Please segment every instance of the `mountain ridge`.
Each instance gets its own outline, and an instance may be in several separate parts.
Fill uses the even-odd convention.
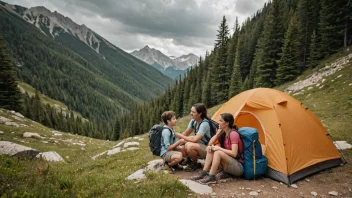
[[[147,44],[144,48],[137,50],[132,51],[130,54],[142,60],[147,63],[153,65],[151,64],[157,63],[161,65],[165,69],[174,65],[177,69],[182,70],[188,69],[189,67],[194,66],[198,63],[199,57],[192,53],[190,53],[186,55],[182,55],[179,57],[172,56],[168,56],[164,54],[159,50],[154,48],[150,48]]]

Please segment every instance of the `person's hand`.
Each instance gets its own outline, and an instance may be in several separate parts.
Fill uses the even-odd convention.
[[[180,139],[178,140],[179,144],[185,144],[187,142],[183,139]]]
[[[212,145],[212,149],[211,147],[212,151],[217,151],[221,149],[219,148],[221,147],[217,146]]]
[[[212,150],[212,146],[207,146],[207,152],[211,152]]]

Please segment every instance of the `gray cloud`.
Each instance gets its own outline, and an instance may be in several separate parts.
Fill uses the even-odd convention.
[[[184,53],[195,53],[199,55],[204,55],[206,50],[212,50],[218,27],[224,14],[228,21],[229,28],[232,28],[235,21],[235,17],[238,16],[240,22],[262,7],[267,0],[176,0],[104,0],[102,1],[90,0],[4,0],[9,3],[21,5],[25,7],[30,7],[42,5],[53,11],[57,10],[60,13],[69,17],[78,24],[84,24],[117,46],[129,52],[133,50],[141,48],[147,45],[158,49],[168,55],[180,56]]]

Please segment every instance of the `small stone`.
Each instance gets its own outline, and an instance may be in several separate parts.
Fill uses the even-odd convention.
[[[315,192],[313,190],[310,194],[313,196],[316,196],[319,195]]]
[[[244,196],[247,194],[243,193],[240,195]]]
[[[350,83],[349,86],[352,86],[352,83]]]
[[[341,75],[337,76],[337,78],[338,78],[342,77],[342,73]]]
[[[264,188],[266,186],[262,185],[261,184],[261,188]]]
[[[338,196],[339,194],[339,193],[335,191],[331,191],[327,194],[334,196]]]
[[[0,135],[4,134],[4,132],[2,131],[0,131]]]
[[[281,183],[280,181],[280,185],[283,185],[282,181]]]
[[[212,196],[216,196],[218,195],[214,192],[210,195]]]
[[[305,181],[310,182],[310,180],[309,179],[305,179]]]
[[[278,188],[279,187],[273,186],[272,189],[277,190]]]
[[[258,193],[256,191],[252,191],[248,194],[251,196],[258,196]]]
[[[291,187],[297,189],[298,188],[296,184],[292,184]]]
[[[349,187],[349,192],[352,192],[352,189],[350,188]]]
[[[262,192],[260,191],[262,190],[257,190],[258,193]]]
[[[246,190],[253,190],[250,188],[246,188]]]
[[[307,91],[308,90],[310,90],[314,88],[312,87],[308,87]]]
[[[334,82],[334,80],[331,80],[331,82]]]

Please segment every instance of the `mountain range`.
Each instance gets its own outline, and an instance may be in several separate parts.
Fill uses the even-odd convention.
[[[9,53],[14,59],[18,76],[21,80],[54,99],[60,101],[89,119],[93,119],[102,124],[113,120],[115,116],[124,111],[129,111],[138,103],[150,100],[165,89],[169,84],[173,84],[173,80],[166,76],[156,69],[112,44],[101,36],[84,25],[78,25],[69,18],[62,15],[56,11],[52,12],[44,7],[33,7],[28,9],[21,6],[8,4],[0,1],[0,34],[4,37]]]
[[[186,72],[188,68],[197,65],[199,59],[196,55],[191,53],[187,55],[183,55],[179,57],[167,56],[157,49],[151,48],[147,45],[144,48],[131,52],[132,55],[149,64],[153,66],[157,69],[162,72],[166,75],[172,78],[174,78]]]

